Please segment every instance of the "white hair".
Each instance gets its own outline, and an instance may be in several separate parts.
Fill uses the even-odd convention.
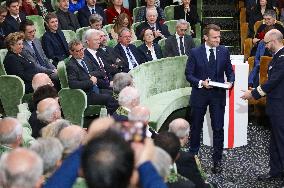
[[[170,165],[172,164],[172,160],[170,156],[166,151],[159,147],[155,146],[155,150],[153,159],[150,161],[154,164],[153,165],[157,171],[159,175],[163,178],[165,178],[169,175],[170,171]]]
[[[85,47],[89,46],[87,45],[87,41],[88,41],[91,35],[100,35],[100,31],[95,29],[88,29],[83,35],[82,40]]]
[[[58,110],[57,106],[53,105],[49,105],[45,110],[41,112],[37,111],[36,110],[37,115],[37,119],[41,121],[42,122],[48,123],[52,122],[53,118],[53,114]]]
[[[0,133],[0,144],[11,144],[17,141],[17,140],[22,134],[23,130],[22,126],[18,120],[14,118],[10,117],[6,117],[6,118],[0,120],[0,126],[2,121],[3,124],[5,120],[6,121],[11,121],[11,122],[13,121],[17,124],[13,124],[15,125],[13,129],[10,130],[12,131],[5,133],[7,134]],[[2,125],[5,126],[9,126],[7,125]]]
[[[136,88],[127,86],[128,87],[123,88],[119,94],[118,101],[120,106],[128,106],[135,100],[139,100],[140,96],[137,89]]]
[[[157,17],[158,16],[158,12],[157,12],[156,8],[149,8],[151,9],[147,9],[146,12],[146,17],[148,17],[150,13],[154,13]]]
[[[189,135],[190,127],[189,123],[185,120],[181,118],[180,118],[173,120],[169,125],[169,129],[168,131],[173,133],[179,138],[183,138]]]

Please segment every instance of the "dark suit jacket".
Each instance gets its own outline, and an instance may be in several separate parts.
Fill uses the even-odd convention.
[[[26,40],[25,39],[24,44],[23,42],[24,47],[21,54],[23,56],[30,61],[34,63],[37,68],[39,72],[45,73],[49,75],[52,74],[54,69],[56,69],[56,68],[53,64],[49,63],[49,61],[44,52],[42,48],[40,40],[35,38],[33,41],[36,48],[41,58],[45,63],[45,66],[40,65],[38,61],[37,62],[37,57],[36,57],[34,49],[30,46]]]
[[[3,63],[7,74],[19,76],[24,82],[25,84],[25,92],[28,93],[33,92],[32,85],[32,79],[35,74],[39,73],[36,68],[34,64],[23,57],[20,56],[10,51],[8,51]]]
[[[144,56],[142,55],[141,54],[138,49],[137,49],[135,45],[131,44],[128,45],[130,46],[127,46],[131,49],[130,50],[135,57],[136,61],[137,59],[138,64],[141,64],[145,62],[146,61]],[[117,53],[122,57],[124,62],[127,62],[127,66],[123,69],[123,72],[128,72],[129,70],[129,66],[127,56],[124,51],[124,50],[119,42],[115,47],[116,48],[114,48]]]
[[[261,84],[261,89],[265,92],[267,96],[266,99],[266,113],[270,116],[283,116],[284,108],[284,91],[283,93],[284,87],[284,50],[283,48],[274,55],[272,60],[268,67],[268,79],[262,86]],[[257,90],[258,89],[256,89],[252,91],[253,98],[257,99],[261,98],[261,96]]]
[[[192,29],[194,29],[194,25],[198,23],[199,22],[200,22],[199,16],[198,16],[197,12],[197,8],[193,5],[190,6],[190,10],[187,14],[186,12],[186,21],[190,23],[190,27],[191,25]],[[182,5],[178,5],[180,6],[175,6],[174,9],[174,19],[177,20],[181,19],[185,19],[185,15],[184,6]]]
[[[192,88],[191,96],[190,101],[191,106],[199,107],[203,107],[207,105],[207,101],[208,93],[213,91],[213,89],[198,88],[199,81],[208,79],[207,69],[208,71],[208,63],[205,46],[204,44],[196,48],[191,49],[189,57],[187,63],[185,73],[187,81],[191,84]],[[217,82],[225,83],[224,76],[224,71],[228,82],[234,82],[235,77],[230,59],[230,55],[228,49],[224,46],[221,45],[216,48],[217,78]],[[220,89],[218,93],[215,97],[221,99],[221,105],[226,105],[226,93],[224,89]]]
[[[180,56],[179,51],[179,49],[176,37],[175,35],[167,38],[165,42],[165,51],[164,53],[165,57],[169,57]],[[189,56],[190,50],[195,47],[194,41],[193,40],[191,36],[187,35],[185,35],[184,42],[185,50],[185,54]]]
[[[50,0],[45,0],[43,3],[43,8],[44,6],[47,10],[47,12],[54,12],[54,9],[53,8]],[[38,12],[38,15],[45,17],[47,15],[43,13],[39,5],[37,4],[36,3],[36,8]]]
[[[148,49],[148,48],[144,42],[143,44],[138,47],[138,51],[139,49],[141,53],[145,56],[147,62],[148,61],[152,61],[153,59],[151,55],[151,53]],[[159,44],[157,44],[153,43],[155,53],[157,57],[157,59],[159,59],[163,58],[163,56],[161,48]]]
[[[63,60],[69,56],[69,54],[68,45],[65,37],[62,31],[61,30],[57,30],[57,33],[61,41],[61,43],[56,42],[58,41],[58,40],[56,36],[52,32],[48,31],[46,31],[42,37],[42,46],[45,53],[48,58],[53,60],[55,65],[60,61]]]
[[[88,7],[89,6],[85,6],[79,10],[78,13],[78,20],[81,27],[86,27],[90,25],[89,22],[89,18],[91,15],[91,13]],[[106,17],[104,11],[101,7],[96,5],[95,8],[96,14],[98,14],[102,16],[103,18],[103,25],[107,24]]]
[[[5,35],[6,36],[11,33],[19,31],[19,28],[20,24],[18,24],[18,23],[12,16],[8,14],[5,19],[3,23],[4,27],[3,26]],[[26,15],[22,12],[19,13],[19,14],[21,22],[25,21],[26,19]]]
[[[137,39],[142,40],[143,36],[140,35],[142,35],[142,31],[148,28],[151,28],[148,23],[148,22],[144,21],[146,22],[143,22],[139,25],[138,25],[136,29],[136,33]],[[160,30],[161,32],[166,38],[170,36],[170,33],[169,33],[167,25],[163,24],[161,24],[158,22],[156,22],[156,30]],[[157,43],[161,38],[162,37],[159,37],[155,38],[154,42]]]
[[[57,18],[58,16],[59,29],[62,30],[72,30],[76,32],[76,30],[80,28],[80,25],[76,16],[72,13],[68,11],[69,12],[64,12],[61,10],[59,8],[56,12]]]

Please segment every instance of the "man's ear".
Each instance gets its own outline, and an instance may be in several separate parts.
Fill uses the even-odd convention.
[[[203,35],[204,40],[208,40],[208,36],[207,35]]]

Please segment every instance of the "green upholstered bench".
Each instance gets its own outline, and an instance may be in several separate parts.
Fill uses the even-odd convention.
[[[150,125],[157,130],[159,130],[169,115],[176,110],[189,106],[189,99],[191,91],[191,88],[185,78],[185,68],[187,60],[187,56],[178,56],[176,57],[170,57],[157,60],[145,63],[130,71],[134,79],[135,86],[139,91],[141,104],[149,108],[151,112],[150,121]]]

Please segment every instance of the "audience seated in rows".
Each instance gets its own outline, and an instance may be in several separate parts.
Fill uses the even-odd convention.
[[[191,49],[195,47],[194,41],[193,40],[191,36],[186,34],[186,33],[189,28],[189,23],[186,21],[182,19],[181,19],[177,21],[176,28],[176,34],[173,36],[168,37],[165,42],[165,51],[164,53],[166,57],[172,57],[176,56],[185,55],[189,56],[190,52]]]
[[[56,14],[54,13],[50,13],[46,16],[45,21],[47,26],[47,30],[42,37],[42,46],[46,56],[54,62],[52,62],[56,67],[58,63],[58,62],[63,60],[69,56],[68,45],[65,37],[62,31],[59,29],[58,24],[58,19]]]
[[[136,16],[136,20],[134,21],[139,22],[146,21],[146,12],[151,9],[156,9],[158,14],[158,16],[157,21],[161,23],[163,23],[165,20],[165,15],[164,11],[161,7],[157,6],[155,6],[155,0],[144,0],[146,1],[146,5],[145,7],[141,7],[138,11]]]
[[[105,78],[97,78],[98,71],[95,67],[94,62],[88,61],[85,60],[84,48],[82,42],[78,40],[74,40],[69,43],[69,48],[71,56],[72,55],[66,68],[67,72],[68,81],[70,88],[75,89],[81,89],[86,92],[88,103],[89,104],[106,105],[110,99],[110,95],[106,94],[100,94],[105,90],[99,90],[109,88],[110,84],[105,82]],[[87,30],[84,41],[88,41],[90,39],[96,39],[89,44],[94,45],[99,46],[100,40],[98,35],[89,35],[93,33],[92,30]],[[106,92],[109,93],[111,92]]]
[[[7,15],[7,11],[6,7],[2,6],[0,6],[0,49],[2,49],[6,48],[4,41],[6,35],[4,34],[6,34],[4,28],[4,21]]]
[[[80,24],[81,27],[86,27],[90,25],[89,23],[89,19],[91,15],[96,14],[100,15],[103,18],[102,23],[103,25],[107,24],[106,19],[106,17],[104,11],[100,6],[96,5],[96,0],[86,0],[86,5],[78,11],[78,20]]]
[[[123,72],[127,72],[140,64],[144,63],[146,60],[144,56],[139,51],[134,44],[130,44],[131,40],[131,32],[129,29],[125,28],[124,28],[120,31],[119,36],[118,43],[114,48],[116,52],[119,56],[123,58],[123,62],[128,62],[123,70]]]
[[[131,19],[132,15],[129,10],[123,7],[123,1],[121,0],[111,0],[112,6],[108,7],[105,12],[106,13],[107,21],[108,24],[112,24],[115,23],[116,20],[119,14],[126,13]],[[132,19],[130,22],[132,23]]]
[[[159,44],[153,42],[154,40],[154,31],[149,28],[142,31],[143,39],[144,43],[138,47],[138,48],[142,54],[146,57],[146,61],[148,62],[149,61],[155,60],[163,58],[163,54],[161,48]]]
[[[136,35],[139,40],[142,40],[142,31],[145,29],[149,28],[153,30],[154,34],[154,42],[157,43],[160,39],[169,37],[170,35],[167,25],[161,23],[157,20],[158,16],[158,14],[156,9],[148,9],[146,13],[146,18],[147,20],[138,25],[136,29]]]

